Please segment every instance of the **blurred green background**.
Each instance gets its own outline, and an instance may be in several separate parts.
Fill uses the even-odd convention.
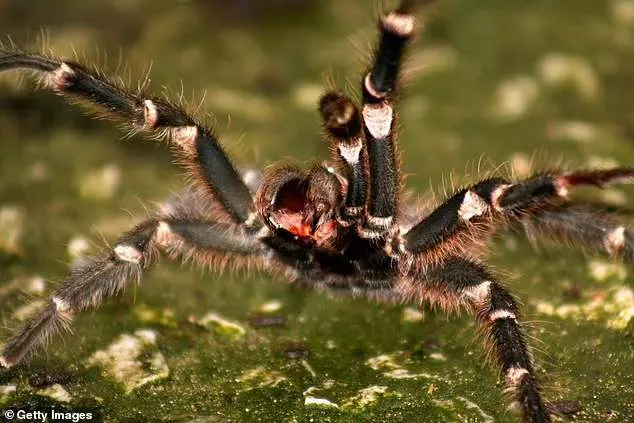
[[[73,334],[54,340],[47,353],[0,376],[0,405],[35,409],[54,404],[58,410],[90,410],[110,421],[368,421],[514,422],[515,418],[505,405],[495,369],[485,364],[472,319],[390,305],[380,305],[295,290],[259,272],[204,272],[164,261],[143,278],[142,286],[75,320]],[[413,46],[407,67],[407,89],[402,99],[400,144],[407,188],[440,201],[456,185],[503,165],[499,172],[521,176],[554,163],[599,167],[634,164],[634,0],[444,0],[420,14],[424,29]],[[82,1],[0,0],[0,31],[24,49],[49,49],[55,54],[97,64],[108,74],[119,75],[134,88],[151,66],[151,89],[188,101],[212,122],[236,163],[261,167],[288,156],[304,161],[328,158],[329,145],[323,141],[315,106],[321,92],[333,84],[354,93],[375,41],[375,17],[393,2],[314,0],[159,1],[141,0]],[[110,122],[91,120],[49,92],[38,92],[31,80],[16,72],[0,74],[0,310],[3,329],[0,344],[34,311],[29,302],[41,299],[67,272],[68,264],[83,254],[93,254],[162,200],[184,184],[165,146],[138,136],[126,140]],[[522,234],[506,234],[498,240],[490,262],[523,301],[526,320],[548,396],[553,401],[573,400],[577,421],[631,421],[634,417],[634,299],[631,269],[566,247],[533,249]],[[604,203],[629,215],[634,196],[631,189],[580,192],[578,199]],[[281,327],[259,328],[253,317],[261,315],[280,317],[287,323]],[[119,346],[131,355],[114,366],[107,349]]]

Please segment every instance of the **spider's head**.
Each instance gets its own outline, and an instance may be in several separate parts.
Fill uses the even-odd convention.
[[[257,194],[257,204],[258,210],[271,229],[285,231],[298,241],[313,244],[318,246],[327,245],[335,239],[338,231],[337,214],[343,202],[342,186],[337,176],[320,166],[315,166],[307,172],[293,167],[284,167],[271,170],[264,177]]]

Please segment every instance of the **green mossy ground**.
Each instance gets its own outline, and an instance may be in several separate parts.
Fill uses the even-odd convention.
[[[426,310],[420,321],[404,319],[404,308],[296,291],[265,274],[240,272],[204,273],[164,261],[143,279],[142,286],[77,319],[71,334],[55,340],[46,353],[0,376],[0,407],[91,409],[110,421],[137,419],[191,421],[447,421],[515,421],[505,408],[495,370],[483,364],[471,317],[451,318]],[[535,163],[542,167],[560,160],[577,165],[633,165],[634,0],[547,0],[445,0],[433,8],[411,56],[408,88],[402,100],[400,144],[408,188],[422,194],[434,186],[440,200],[453,181],[474,180],[479,164],[483,173],[504,162],[523,175],[535,152]],[[343,87],[355,87],[374,36],[375,1],[276,1],[267,14],[260,2],[79,1],[10,1],[0,6],[0,28],[20,45],[35,45],[39,28],[46,28],[49,47],[58,54],[72,55],[73,47],[115,74],[119,53],[128,61],[135,82],[153,61],[151,88],[172,87],[172,99],[183,93],[209,111],[225,146],[238,163],[262,167],[280,158],[295,157],[301,161],[329,157],[314,105],[330,78]],[[91,120],[49,93],[33,92],[31,81],[19,85],[15,74],[3,74],[0,78],[0,306],[5,338],[17,325],[30,296],[39,296],[37,278],[45,278],[48,291],[65,274],[71,251],[112,239],[145,213],[144,209],[181,188],[180,169],[172,164],[167,149],[138,137],[126,140],[107,122]],[[579,400],[578,421],[634,420],[634,363],[632,271],[574,250],[546,248],[536,252],[520,233],[500,237],[490,261],[522,300],[550,400]],[[157,333],[156,343],[142,343],[139,370],[152,375],[158,351],[169,369],[169,376],[127,392],[103,367],[85,365],[93,353],[145,328]],[[627,211],[633,209],[634,190],[582,191],[581,197]],[[273,301],[287,321],[283,328],[251,328],[248,318]],[[195,323],[211,311],[246,330]],[[69,403],[50,399],[51,392],[64,399],[55,382],[67,392]]]

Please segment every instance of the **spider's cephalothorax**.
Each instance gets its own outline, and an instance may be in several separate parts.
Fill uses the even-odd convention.
[[[396,10],[383,16],[379,22],[380,40],[371,66],[361,81],[362,103],[359,109],[349,97],[337,92],[326,93],[318,106],[335,152],[336,170],[318,165],[307,170],[289,166],[272,167],[254,184],[245,182],[229,160],[212,131],[169,102],[139,93],[133,93],[76,63],[14,49],[0,50],[0,71],[22,68],[40,74],[43,85],[68,98],[89,104],[134,129],[168,139],[174,154],[192,178],[193,186],[119,238],[106,256],[83,261],[53,294],[45,307],[7,344],[0,356],[0,368],[10,368],[40,346],[58,329],[67,327],[74,316],[116,294],[154,263],[158,249],[173,257],[192,258],[200,263],[219,267],[230,261],[283,272],[290,280],[334,292],[420,304],[426,302],[448,309],[473,311],[502,373],[506,389],[526,422],[551,421],[550,409],[542,396],[514,297],[480,260],[484,246],[494,233],[517,223],[533,232],[583,245],[632,262],[634,258],[634,240],[625,227],[589,207],[568,204],[567,193],[577,185],[604,185],[633,179],[634,169],[589,170],[568,172],[556,169],[518,182],[491,177],[459,190],[431,212],[411,218],[411,209],[400,204],[401,184],[395,138],[395,105],[401,64],[405,49],[414,32],[413,1],[404,0]]]

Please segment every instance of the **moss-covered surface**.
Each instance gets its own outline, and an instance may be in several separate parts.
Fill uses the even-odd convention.
[[[262,273],[202,273],[164,261],[145,276],[142,286],[75,320],[74,334],[55,340],[46,353],[0,377],[0,406],[94,410],[109,421],[133,419],[196,421],[514,421],[514,416],[505,409],[495,370],[484,365],[471,318],[453,319],[428,311],[421,315],[412,310],[297,291]],[[440,195],[456,181],[467,180],[506,161],[524,175],[535,152],[538,166],[563,160],[576,165],[633,165],[634,1],[564,0],[447,0],[434,7],[410,60],[408,90],[402,101],[400,143],[408,187],[422,194],[432,185]],[[34,44],[41,27],[47,30],[48,46],[63,56],[77,50],[115,72],[120,53],[138,78],[152,61],[152,88],[171,87],[174,99],[181,91],[211,113],[227,149],[239,163],[262,166],[286,156],[305,160],[328,157],[328,145],[322,141],[314,104],[329,78],[341,86],[355,86],[374,35],[375,1],[192,2],[15,0],[0,4],[0,27],[21,45]],[[165,148],[137,137],[121,142],[119,132],[106,122],[90,120],[49,93],[34,93],[30,82],[16,87],[17,75],[4,73],[0,79],[0,309],[6,337],[31,310],[24,305],[63,277],[73,256],[113,238],[159,201],[183,183]],[[535,250],[518,234],[501,237],[491,261],[522,300],[550,400],[579,400],[578,421],[634,420],[634,364],[632,270],[568,249]],[[634,204],[633,190],[612,189],[580,195],[627,210]],[[106,357],[113,344],[132,348],[129,373],[119,374]],[[285,325],[258,329],[248,321],[264,307],[264,313],[285,317]],[[134,388],[135,379],[149,382]]]

